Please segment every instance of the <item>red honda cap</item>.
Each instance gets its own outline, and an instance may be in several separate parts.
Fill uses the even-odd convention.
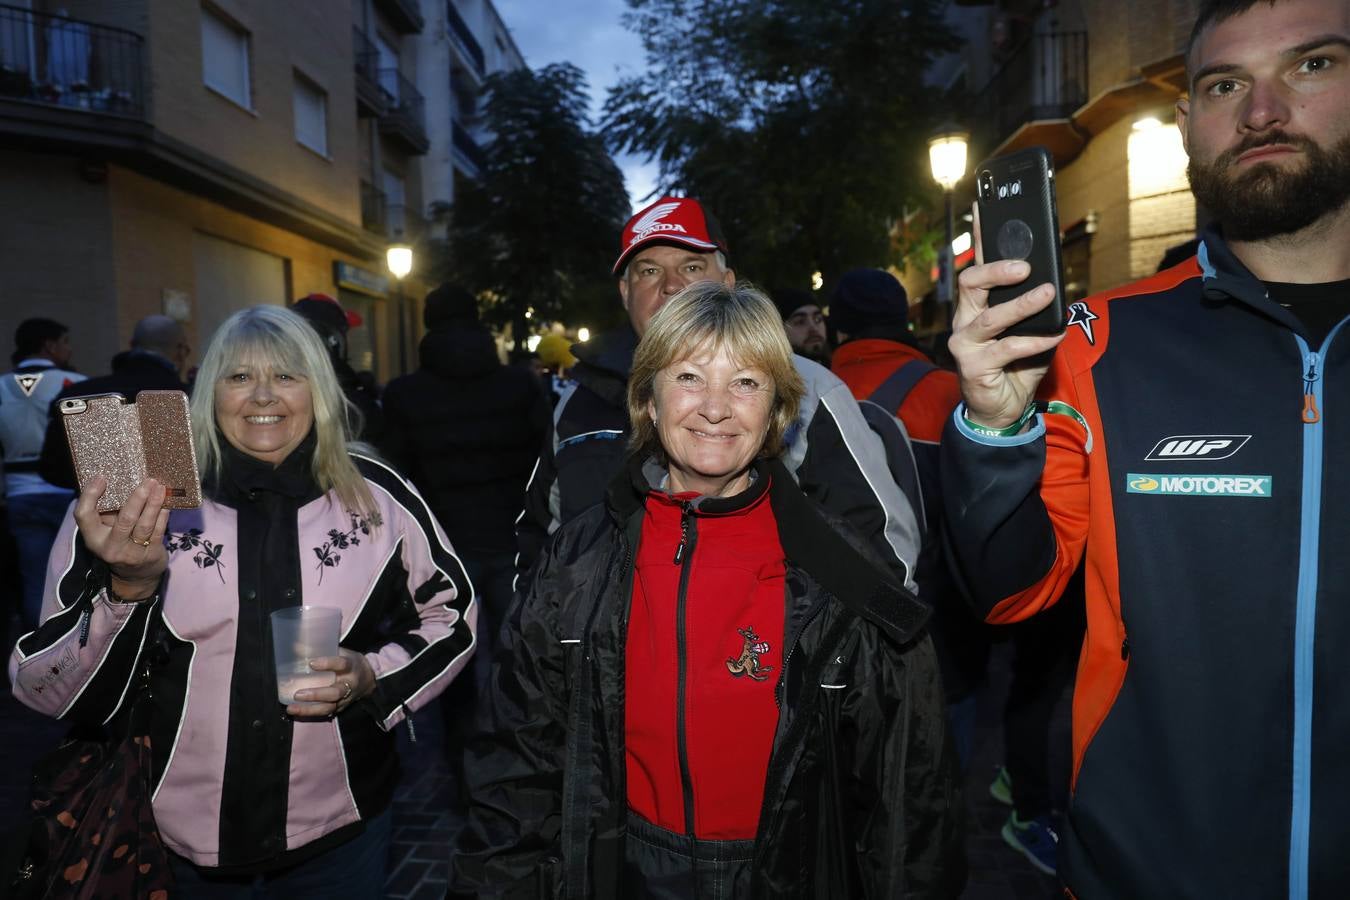
[[[620,275],[634,253],[644,247],[656,244],[670,244],[689,247],[704,251],[728,252],[727,243],[719,225],[697,200],[691,198],[663,197],[634,215],[625,225],[621,245],[621,253],[612,270],[615,276]]]

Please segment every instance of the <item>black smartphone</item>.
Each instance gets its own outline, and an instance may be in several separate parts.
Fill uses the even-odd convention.
[[[1007,302],[1042,284],[1051,283],[1055,290],[1055,301],[1047,308],[1007,329],[1004,335],[1056,335],[1066,330],[1061,251],[1052,159],[1045,147],[1035,146],[985,161],[976,170],[977,196],[983,260],[985,264],[1001,260],[1021,259],[1030,264],[1030,275],[1020,284],[992,289],[988,301],[990,305]]]

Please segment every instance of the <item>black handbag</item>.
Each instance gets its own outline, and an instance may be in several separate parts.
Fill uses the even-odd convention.
[[[167,853],[156,826],[151,805],[151,751],[148,725],[150,698],[148,663],[142,662],[124,731],[117,728],[110,737],[72,731],[55,750],[34,765],[30,821],[9,882],[7,895],[18,900],[110,900],[114,898],[167,900],[173,886]]]

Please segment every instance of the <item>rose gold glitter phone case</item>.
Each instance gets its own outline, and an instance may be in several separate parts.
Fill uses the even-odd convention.
[[[142,480],[152,476],[166,486],[166,509],[194,508],[200,505],[200,485],[190,430],[186,395],[179,391],[141,391],[136,402],[129,405],[120,393],[62,400],[60,407],[76,474],[81,488],[96,475],[106,479],[108,486],[97,507],[100,512],[119,510]]]

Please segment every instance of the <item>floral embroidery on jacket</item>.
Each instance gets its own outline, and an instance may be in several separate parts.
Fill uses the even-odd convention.
[[[225,546],[202,537],[202,529],[190,528],[184,532],[175,534],[171,532],[166,534],[166,548],[171,553],[182,551],[195,550],[192,558],[195,565],[201,569],[214,568],[222,583],[226,583],[223,571],[225,564],[219,559]]]
[[[340,562],[342,557],[339,551],[360,545],[361,539],[358,535],[370,535],[370,528],[379,526],[384,522],[378,512],[371,512],[368,517],[363,517],[349,510],[350,527],[345,531],[334,528],[328,532],[329,540],[320,547],[312,548],[318,560],[316,567],[319,571],[319,583],[321,584],[325,567],[336,567]]]

